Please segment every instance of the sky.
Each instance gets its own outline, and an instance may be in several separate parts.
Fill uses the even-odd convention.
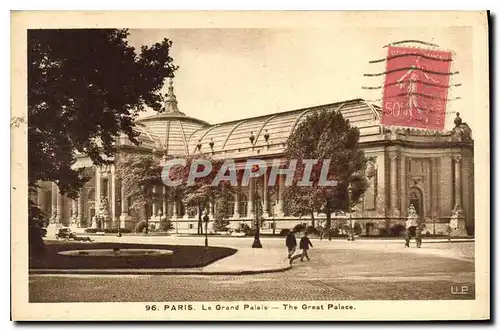
[[[382,91],[363,90],[361,86],[374,86],[383,84],[383,77],[363,77],[363,73],[375,73],[385,70],[385,63],[369,64],[368,61],[385,58],[387,49],[382,46],[395,41],[413,39],[439,44],[439,49],[452,51],[454,59],[451,70],[461,72],[450,80],[451,84],[464,84],[449,91],[449,98],[458,97],[462,99],[448,102],[446,127],[452,127],[456,111],[460,112],[463,120],[473,127],[472,65],[472,29],[468,27],[410,28],[361,27],[335,26],[323,28],[268,28],[138,29],[130,29],[129,43],[136,48],[169,38],[173,43],[171,54],[179,68],[175,75],[174,85],[180,111],[190,116],[204,120],[212,124],[227,121],[359,98],[373,100],[381,98]]]

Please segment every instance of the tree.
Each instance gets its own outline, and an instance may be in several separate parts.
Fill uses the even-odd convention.
[[[340,112],[332,111],[316,112],[308,116],[288,139],[285,154],[287,160],[297,159],[297,168],[294,179],[294,184],[285,188],[285,202],[288,209],[293,215],[300,216],[310,214],[314,222],[314,212],[325,212],[327,219],[326,229],[331,229],[331,213],[341,211],[347,211],[358,203],[368,184],[363,173],[367,161],[363,152],[359,147],[359,130],[351,126],[348,120],[344,119]],[[305,169],[304,159],[316,159],[320,161],[312,167],[310,179],[313,186],[298,186],[297,182],[301,180]],[[323,166],[328,169],[327,180],[337,181],[337,186],[319,186]],[[352,186],[352,194],[350,200],[347,188],[350,182]],[[327,159],[330,163],[327,168]]]
[[[38,180],[57,182],[61,193],[76,199],[79,190],[87,179],[79,170],[72,169],[77,153],[89,156],[96,165],[110,163],[105,159],[115,153],[114,139],[121,133],[125,133],[132,142],[137,144],[138,133],[134,130],[134,119],[146,106],[156,110],[161,110],[163,98],[160,92],[165,78],[172,75],[177,68],[170,56],[171,41],[166,39],[151,46],[142,46],[139,53],[125,40],[129,34],[127,30],[107,29],[66,29],[54,30],[28,30],[28,173],[29,185],[33,187]]]
[[[28,205],[29,210],[28,217],[29,221],[28,228],[28,237],[29,251],[30,257],[42,257],[45,251],[45,245],[43,239],[43,228],[47,226],[48,222],[47,215],[41,210],[38,207],[31,199],[28,200],[29,206]],[[30,189],[31,193],[34,189]]]
[[[234,193],[234,189],[229,181],[221,181],[216,185],[212,185],[215,178],[224,164],[224,160],[214,160],[203,155],[192,156],[186,159],[186,166],[174,166],[170,171],[170,177],[173,179],[180,179],[183,183],[179,187],[183,193],[183,198],[186,204],[197,208],[198,214],[198,234],[203,234],[203,213],[209,213],[210,205],[215,206],[220,206],[216,211],[214,216],[218,217],[227,218],[229,209],[226,202],[231,199]],[[204,166],[197,161],[207,161],[211,163],[212,168],[209,174],[203,177],[196,178],[192,186],[187,184],[191,167],[193,167],[193,162],[197,167],[196,171],[200,172],[204,171]]]
[[[215,209],[214,218],[214,229],[217,231],[226,231],[230,223],[228,219],[231,216],[229,212],[229,204],[231,200],[229,196],[225,199],[219,199],[219,200],[216,205]]]
[[[293,215],[298,217],[302,217],[307,215],[311,215],[312,226],[315,226],[315,218],[314,213],[319,211],[322,206],[322,200],[320,194],[321,193],[316,186],[314,187],[296,186],[293,188],[285,188],[284,195],[285,206],[286,206],[288,212]]]
[[[163,185],[161,178],[162,166],[159,159],[151,155],[144,154],[142,155],[122,155],[116,163],[117,172],[121,180],[122,189],[125,189],[127,196],[131,198],[132,203],[130,207],[143,214],[143,217],[147,224],[147,218],[154,215],[148,215],[148,208],[154,203],[161,203],[163,200],[163,191],[161,188]],[[175,201],[181,193],[174,188],[166,189],[167,199]],[[151,189],[155,186],[156,190]]]

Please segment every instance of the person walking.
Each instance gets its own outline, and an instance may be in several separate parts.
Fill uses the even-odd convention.
[[[408,227],[405,231],[405,248],[407,247],[411,247],[409,246],[411,238],[410,232],[410,230]]]
[[[422,243],[422,230],[420,225],[416,227],[415,239],[417,248],[420,248]]]
[[[294,231],[292,229],[286,237],[286,245],[288,252],[288,259],[291,259],[296,250],[297,243]]]
[[[301,262],[304,262],[304,258],[307,258],[308,261],[310,261],[308,254],[309,247],[313,247],[313,246],[309,238],[308,239],[308,235],[307,231],[305,231],[303,236],[300,241],[299,248],[302,249]]]

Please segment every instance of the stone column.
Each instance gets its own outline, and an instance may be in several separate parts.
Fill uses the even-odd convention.
[[[263,218],[269,218],[269,206],[268,187],[268,173],[267,170],[264,174],[263,179],[263,195],[262,193],[263,199]]]
[[[234,212],[233,217],[234,219],[238,219],[240,216],[240,187],[238,182],[235,191],[236,191],[234,195]]]
[[[153,199],[152,204],[152,214],[150,219],[155,219],[157,215],[156,201],[154,201],[155,195],[156,197],[157,190],[156,185],[153,185],[152,190]]]
[[[439,192],[439,208],[440,214],[437,216],[444,218],[449,217],[452,210],[454,206],[454,195],[451,188],[454,187],[454,182],[453,173],[454,163],[451,155],[443,154],[438,160],[439,176],[438,180]]]
[[[247,214],[246,216],[249,218],[253,218],[254,216],[254,212],[253,208],[254,204],[254,191],[255,179],[250,177],[248,189],[249,187],[248,195]]]
[[[178,233],[178,225],[177,208],[177,203],[175,200],[171,203],[173,204],[172,208],[173,208],[172,220],[175,220],[175,225],[176,233]]]
[[[285,180],[284,175],[278,175],[279,186],[278,189],[278,215],[279,217],[283,217],[284,215],[284,186]]]
[[[51,215],[50,222],[52,223],[56,223],[57,207],[58,188],[56,183],[52,183],[51,186],[52,191],[51,194]]]
[[[123,182],[121,182],[120,189],[121,211],[120,219],[126,218],[128,215],[128,201],[126,193],[126,190],[123,184]]]
[[[75,224],[77,223],[78,213],[78,204],[77,199],[72,199],[71,202],[71,219],[70,224]]]
[[[400,155],[400,211],[404,212],[407,208],[406,203],[407,205],[407,199],[406,188],[407,184],[406,179],[406,156],[402,155]],[[424,206],[422,206],[422,210],[424,210]],[[421,217],[424,215],[418,215]]]
[[[99,215],[100,210],[101,190],[101,186],[102,182],[101,177],[101,171],[100,167],[96,167],[95,170],[95,195],[94,202],[95,214],[93,218],[91,220],[91,228],[97,228],[97,218]]]
[[[63,201],[63,197],[58,191],[57,198],[57,208],[56,219],[56,223],[62,223]]]
[[[389,154],[390,162],[390,184],[391,200],[391,204],[392,216],[394,217],[398,217],[400,216],[400,212],[397,207],[398,188],[397,187],[397,152],[393,152]]]
[[[115,166],[111,164],[111,174],[110,172],[111,180],[111,195],[110,199],[111,209],[111,218],[112,226],[116,225],[119,226],[118,222],[116,215],[117,215],[116,204],[116,177]]]
[[[98,213],[100,209],[101,191],[102,180],[101,177],[101,171],[100,167],[96,167],[95,174],[95,208],[96,214]]]
[[[82,227],[83,219],[83,197],[82,199],[83,189],[80,193],[79,197],[77,199],[77,205],[78,213],[76,221],[78,227]]]
[[[215,208],[215,203],[214,205],[213,201],[209,201],[208,205],[209,213],[209,218],[212,222],[214,220]]]
[[[166,219],[167,217],[167,211],[168,209],[167,200],[166,193],[167,195],[167,190],[166,186],[162,186],[162,215],[161,219]]]
[[[59,193],[59,189],[56,183],[52,183],[51,186],[52,193],[51,198],[51,214],[50,223],[47,228],[47,233],[50,233],[52,235],[56,235],[61,227],[62,215],[62,197]]]
[[[454,185],[455,195],[455,207],[459,209],[460,210],[462,210],[461,191],[462,186],[461,180],[462,182],[461,175],[461,161],[462,157],[460,156],[456,156],[452,159],[454,159],[454,166],[455,176],[454,181],[455,181]]]
[[[37,203],[38,207],[42,210],[44,210],[44,204],[43,193],[43,189],[40,187],[38,187],[37,190]]]
[[[131,219],[130,215],[128,213],[129,208],[128,203],[128,198],[126,192],[126,188],[122,181],[120,181],[120,190],[121,210],[121,214],[119,218],[120,220],[120,228],[127,228],[127,224]]]
[[[177,211],[177,201],[173,201],[172,205],[173,203],[172,209],[173,207],[172,215],[172,219],[176,219],[178,218]]]

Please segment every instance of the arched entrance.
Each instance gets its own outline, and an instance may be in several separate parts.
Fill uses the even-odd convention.
[[[424,219],[423,202],[423,196],[422,192],[419,188],[415,187],[412,187],[408,192],[408,206],[413,205],[418,215],[420,220]]]

